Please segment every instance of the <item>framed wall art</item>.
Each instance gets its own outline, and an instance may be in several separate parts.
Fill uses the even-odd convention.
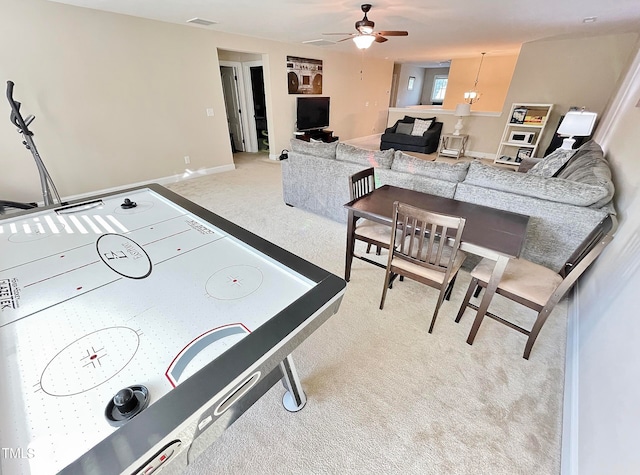
[[[311,59],[292,56],[287,56],[286,62],[288,82],[288,94],[322,94],[322,86],[323,64],[322,60]]]

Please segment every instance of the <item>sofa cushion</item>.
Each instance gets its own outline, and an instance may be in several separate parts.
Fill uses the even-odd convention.
[[[407,135],[411,135],[413,128],[413,124],[411,123],[398,122],[395,133],[398,133]]]
[[[467,173],[469,162],[462,162],[453,164],[445,162],[429,161],[418,158],[396,150],[391,169],[395,171],[430,177],[454,183],[463,181]]]
[[[403,119],[401,121],[403,122],[414,123],[414,121],[418,118],[408,116],[405,115]],[[436,121],[436,117],[434,116],[435,117],[423,118],[419,118],[421,120],[433,121],[434,122]]]
[[[413,128],[411,134],[411,135],[416,136],[421,136],[429,129],[433,122],[432,120],[428,120],[416,119],[414,122]]]
[[[479,162],[475,161],[470,164],[464,183],[507,192],[544,199],[551,201],[579,206],[588,206],[599,207],[601,201],[607,198],[609,191],[607,187],[572,181],[566,179],[541,177],[527,173],[516,173],[510,170],[505,170],[485,165]]]
[[[543,177],[552,177],[556,175],[576,152],[576,150],[558,148],[550,154],[545,157],[529,169],[527,173]]]
[[[390,169],[394,155],[394,150],[392,149],[381,151],[376,151],[359,148],[354,146],[342,143],[338,143],[336,150],[336,159],[340,161],[345,161],[360,164],[369,167]]]
[[[575,174],[579,171],[594,164],[599,160],[604,160],[604,155],[602,149],[594,140],[589,140],[577,149],[566,165],[557,175],[559,178],[572,179],[579,177],[581,173]],[[570,178],[572,175],[574,178]]]
[[[607,191],[606,195],[592,205],[595,207],[600,207],[610,202],[613,197],[615,190],[612,179],[611,172],[608,162],[604,158],[603,152],[600,146],[594,141],[590,140],[581,146],[566,165],[562,171],[558,174],[558,178],[562,178],[584,184],[605,188]]]
[[[338,142],[327,143],[321,142],[306,142],[305,140],[295,139],[291,139],[291,150],[303,154],[310,155],[322,158],[332,159],[336,159],[336,150]]]

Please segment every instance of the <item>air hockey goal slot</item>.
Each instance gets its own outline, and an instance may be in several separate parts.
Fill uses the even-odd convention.
[[[100,199],[96,200],[80,203],[59,208],[55,209],[55,213],[59,215],[76,213],[99,207],[104,205],[104,202]]]

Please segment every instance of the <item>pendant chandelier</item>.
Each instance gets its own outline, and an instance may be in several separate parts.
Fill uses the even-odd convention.
[[[480,99],[480,94],[477,89],[478,80],[483,61],[484,55],[487,54],[483,52],[481,55],[481,59],[475,80],[474,85],[472,89],[464,93],[464,101],[470,105],[474,104],[476,102]]]

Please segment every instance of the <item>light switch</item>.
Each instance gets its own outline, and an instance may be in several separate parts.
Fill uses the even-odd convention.
[[[207,108],[206,111],[206,113],[208,117],[212,117],[214,116],[214,112],[213,108]]]

